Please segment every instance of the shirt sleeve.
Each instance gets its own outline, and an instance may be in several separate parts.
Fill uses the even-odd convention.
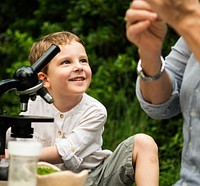
[[[136,84],[136,94],[142,108],[149,116],[155,119],[168,119],[180,113],[181,112],[180,105],[179,97],[180,95],[180,90],[182,82],[183,77],[187,63],[188,60],[191,54],[191,52],[187,46],[183,38],[180,38],[172,49],[169,55],[166,57],[165,62],[165,67],[166,71],[168,74],[172,83],[173,89],[171,96],[165,103],[159,104],[157,105],[151,104],[145,101],[140,90],[139,77],[138,78]]]

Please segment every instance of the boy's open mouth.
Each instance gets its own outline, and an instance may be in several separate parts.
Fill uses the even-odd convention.
[[[79,77],[75,78],[69,80],[71,81],[83,81],[87,78],[82,77]]]

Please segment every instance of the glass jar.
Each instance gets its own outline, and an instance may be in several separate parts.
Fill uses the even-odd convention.
[[[42,147],[40,143],[28,140],[26,141],[9,141],[8,144],[8,152],[10,159],[9,171],[8,176],[8,186],[36,186],[37,184],[37,164],[41,151]]]

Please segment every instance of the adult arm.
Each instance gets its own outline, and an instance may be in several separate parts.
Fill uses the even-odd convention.
[[[143,98],[140,87],[140,78],[137,79],[136,86],[136,94],[141,106],[146,113],[151,117],[157,119],[168,119],[180,113],[181,112],[180,105],[180,91],[182,84],[183,76],[185,72],[187,65],[188,61],[192,58],[191,51],[186,43],[183,38],[180,38],[172,48],[171,52],[169,54],[165,59],[166,64],[165,65],[165,69],[172,83],[173,90],[171,95],[169,99],[165,102],[161,104],[153,104],[149,103]],[[190,71],[190,69],[187,69],[188,70]]]
[[[132,2],[129,9],[127,10],[125,18],[127,22],[126,25],[126,34],[128,39],[138,47],[138,50],[141,61],[141,65],[146,76],[153,76],[157,74],[160,70],[161,66],[161,53],[163,41],[167,30],[164,22],[158,16],[153,10],[150,5],[145,1],[141,1],[137,0]],[[140,79],[140,87],[143,98],[148,102],[154,104],[160,104],[164,102],[169,99],[172,93],[172,83],[168,75],[164,69],[164,71],[161,76],[158,80],[150,82],[146,82]]]

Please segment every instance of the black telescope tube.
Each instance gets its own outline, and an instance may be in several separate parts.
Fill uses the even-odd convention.
[[[39,72],[54,58],[56,54],[60,52],[60,49],[57,45],[53,44],[52,43],[51,47],[48,48],[42,55],[39,59],[35,61],[35,63],[31,66],[33,70],[34,71],[38,73]]]

